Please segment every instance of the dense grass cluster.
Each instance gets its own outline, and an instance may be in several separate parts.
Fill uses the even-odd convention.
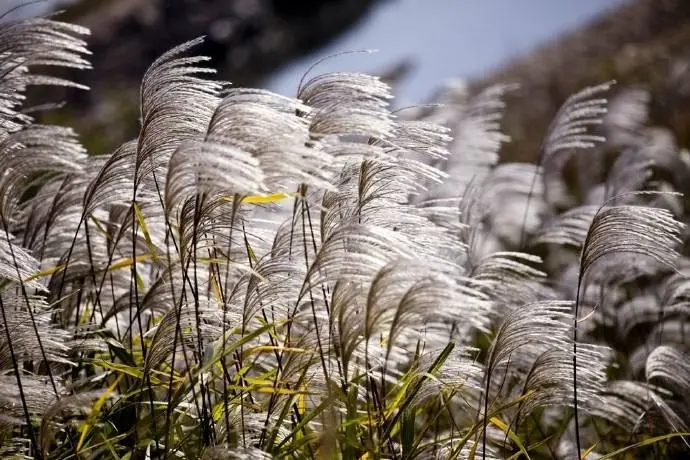
[[[690,260],[684,257],[686,202],[678,193],[690,173],[690,155],[678,149],[664,131],[645,128],[645,97],[639,90],[619,91],[607,109],[612,84],[589,88],[571,98],[556,116],[536,164],[497,163],[501,145],[500,120],[508,87],[495,87],[469,98],[460,86],[448,86],[437,105],[391,112],[389,88],[375,77],[349,73],[328,74],[301,81],[295,99],[213,80],[203,57],[188,57],[197,40],[173,49],[153,63],[141,82],[140,135],[106,156],[88,156],[70,129],[36,124],[23,100],[28,85],[77,85],[40,74],[49,66],[88,67],[83,29],[48,19],[0,24],[0,455],[4,458],[171,458],[341,458],[345,459],[538,458],[684,457],[690,420],[690,369],[685,332],[690,306]]]

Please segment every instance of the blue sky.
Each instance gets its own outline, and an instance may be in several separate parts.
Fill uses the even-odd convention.
[[[443,81],[451,77],[469,78],[481,76],[508,60],[533,48],[540,43],[577,26],[606,9],[621,4],[624,0],[386,0],[356,27],[331,44],[310,55],[289,64],[267,81],[266,85],[271,89],[284,94],[294,95],[299,80],[303,72],[318,59],[344,50],[377,49],[375,54],[352,54],[330,59],[317,67],[316,73],[335,71],[380,71],[405,58],[411,58],[416,67],[398,90],[399,103],[424,102]]]

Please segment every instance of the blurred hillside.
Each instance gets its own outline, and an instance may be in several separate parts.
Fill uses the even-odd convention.
[[[504,147],[503,158],[519,161],[536,159],[540,148],[539,142],[560,105],[572,94],[586,86],[616,79],[619,88],[637,86],[647,90],[651,93],[650,123],[671,128],[681,146],[690,146],[690,0],[632,0],[610,11],[580,29],[543,46],[527,55],[515,60],[488,77],[472,84],[474,91],[496,83],[516,82],[521,88],[510,100],[504,127],[514,141]]]

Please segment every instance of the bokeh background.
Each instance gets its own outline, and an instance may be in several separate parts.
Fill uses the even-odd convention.
[[[506,118],[506,130],[517,140],[527,141],[504,154],[520,160],[531,158],[538,147],[530,144],[567,96],[585,86],[610,79],[652,88],[652,119],[675,129],[680,142],[688,140],[683,109],[686,91],[682,79],[687,59],[684,43],[690,43],[690,3],[686,0],[235,0],[73,0],[54,1],[0,0],[0,11],[9,11],[4,20],[65,10],[57,17],[90,27],[94,69],[72,77],[93,87],[89,93],[51,90],[50,99],[67,101],[65,108],[48,112],[46,121],[74,123],[90,151],[102,154],[136,132],[137,85],[147,66],[157,56],[174,45],[204,34],[208,41],[197,51],[211,56],[222,77],[238,85],[262,86],[292,96],[304,72],[317,60],[345,51],[375,49],[376,53],[350,53],[327,59],[316,68],[316,73],[339,70],[376,72],[393,83],[397,106],[432,102],[439,88],[451,79],[462,79],[472,91],[497,82],[521,84]]]

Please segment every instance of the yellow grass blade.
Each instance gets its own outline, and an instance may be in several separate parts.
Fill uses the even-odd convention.
[[[690,436],[690,433],[686,432],[682,432],[678,433],[673,433],[654,437],[646,439],[637,443],[627,446],[605,455],[600,458],[600,460],[607,460],[615,457],[628,451],[641,447],[652,445],[657,443],[661,441],[667,440],[676,437],[685,437]]]
[[[507,425],[501,420],[497,417],[491,417],[490,420],[493,424],[506,434],[516,445],[520,450],[521,453],[529,460],[531,460],[529,455],[522,442],[515,432]]]
[[[288,198],[294,194],[279,192],[281,193],[276,193],[264,195],[257,195],[247,196],[242,199],[242,203],[253,204],[262,204],[273,203],[281,201]],[[234,201],[234,197],[225,197],[225,201]]]
[[[92,425],[92,421],[99,412],[107,399],[115,390],[125,375],[120,374],[116,379],[100,396],[93,405],[89,415],[88,421],[83,426],[81,435],[77,447],[77,451],[80,451],[83,445],[87,435]]]
[[[134,202],[133,206],[136,218],[144,236],[146,244],[151,255],[153,256],[154,260],[158,259],[155,247],[150,236],[150,233],[143,214],[139,206]]]

